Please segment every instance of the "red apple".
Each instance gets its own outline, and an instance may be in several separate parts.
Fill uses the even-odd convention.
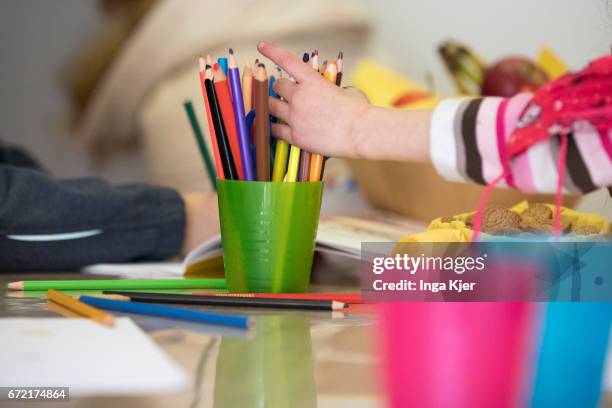
[[[501,60],[495,64],[486,69],[484,78],[481,88],[481,94],[484,96],[498,96],[509,97],[521,92],[528,91],[534,91],[549,80],[546,73],[534,63],[525,58],[517,57],[510,57]]]

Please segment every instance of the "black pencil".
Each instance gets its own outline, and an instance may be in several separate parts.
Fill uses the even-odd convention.
[[[177,304],[198,305],[221,306],[252,307],[277,308],[312,310],[338,310],[345,307],[345,303],[336,301],[324,300],[281,299],[275,298],[256,298],[234,297],[225,297],[202,295],[170,294],[164,293],[135,292],[116,291],[103,291],[103,294],[109,294],[125,296],[129,298],[133,301],[149,303],[162,303]]]
[[[212,119],[215,132],[223,169],[224,173],[226,179],[237,180],[238,178],[236,167],[232,157],[228,138],[214,88],[212,78],[212,69],[208,66],[206,66],[205,77],[205,87],[211,112]]]

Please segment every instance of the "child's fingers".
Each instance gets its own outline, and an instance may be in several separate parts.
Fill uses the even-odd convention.
[[[320,75],[308,65],[303,63],[301,58],[298,57],[286,50],[266,42],[260,42],[258,45],[259,52],[273,61],[287,72],[291,76],[295,78],[297,82],[304,82],[310,79],[316,78],[321,79]]]
[[[277,123],[273,123],[272,126],[271,131],[273,136],[284,140],[291,144],[292,142],[292,138],[291,129],[288,125],[284,124]]]
[[[285,122],[289,122],[289,117],[290,109],[288,103],[277,98],[271,97],[269,99],[269,106],[270,114],[275,117]]]
[[[273,85],[273,89],[278,95],[282,97],[286,100],[290,102],[291,98],[297,87],[297,84],[290,80],[285,78],[282,78],[275,81]]]

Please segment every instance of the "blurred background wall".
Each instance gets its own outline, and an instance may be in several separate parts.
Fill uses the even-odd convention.
[[[453,88],[434,49],[441,41],[451,38],[470,45],[486,61],[492,61],[502,56],[513,54],[535,57],[539,46],[545,44],[551,46],[570,67],[580,67],[591,58],[609,51],[611,39],[612,8],[607,0],[517,0],[511,1],[471,0],[453,1],[381,0],[357,0],[370,10],[374,31],[372,43],[367,45],[369,54],[418,82],[424,82],[425,71],[433,74],[436,90],[444,94],[452,94]],[[68,104],[63,95],[59,78],[68,59],[75,54],[87,39],[105,24],[96,0],[1,0],[0,5],[0,140],[23,145],[33,152],[52,173],[60,177],[95,175],[106,177],[112,181],[146,180],[146,172],[140,153],[118,155],[102,167],[95,165],[78,142],[70,136]]]
[[[70,119],[69,104],[62,87],[61,76],[65,70],[67,63],[90,37],[104,26],[105,20],[99,12],[97,0],[1,0],[0,8],[0,140],[25,147],[53,174],[58,177],[100,176],[118,182],[146,179],[142,158],[138,153],[114,156],[112,161],[101,167],[95,165],[87,155],[81,143],[70,135]]]

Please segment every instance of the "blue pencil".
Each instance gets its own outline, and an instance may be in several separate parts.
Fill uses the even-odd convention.
[[[218,62],[225,75],[227,76],[228,70],[228,59],[225,57],[220,57],[218,58],[217,59],[217,63]]]
[[[191,309],[173,307],[149,304],[137,302],[110,299],[86,296],[80,296],[79,300],[91,306],[97,307],[101,309],[110,310],[119,312],[141,314],[166,318],[199,322],[204,323],[248,329],[250,326],[251,319],[245,316],[229,315],[205,312]]]

